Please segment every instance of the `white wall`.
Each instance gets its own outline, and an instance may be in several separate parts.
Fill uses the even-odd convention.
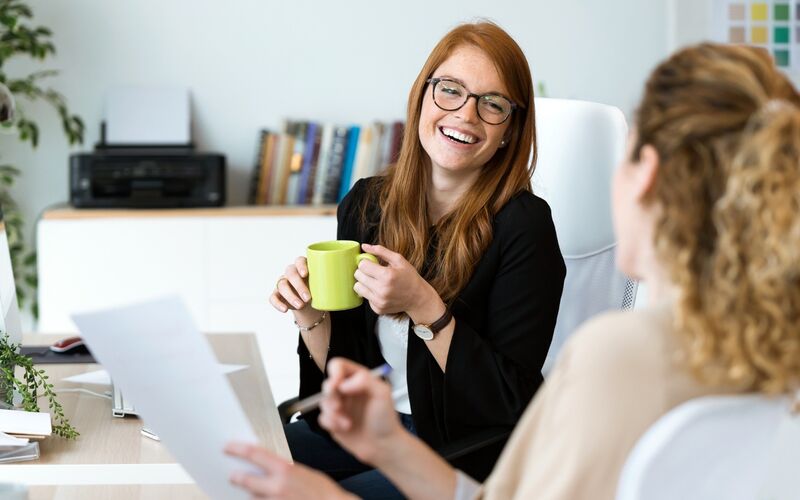
[[[58,56],[44,67],[62,70],[52,84],[66,96],[71,109],[84,117],[88,129],[83,150],[91,149],[97,140],[104,93],[111,84],[189,85],[192,92],[195,142],[201,149],[223,152],[229,160],[229,203],[243,203],[260,127],[278,125],[283,116],[343,122],[403,118],[408,89],[434,43],[457,22],[487,16],[508,30],[526,51],[536,81],[544,81],[551,97],[579,98],[613,104],[630,113],[648,70],[667,53],[667,10],[673,0],[553,0],[549,1],[469,0],[453,3],[408,0],[401,2],[366,0],[331,1],[199,0],[84,0],[56,1],[31,0],[36,21],[53,29]],[[0,136],[1,159],[21,166],[25,174],[14,192],[30,222],[45,206],[67,200],[67,159],[70,152],[52,111],[39,106],[28,109],[43,123],[40,148],[35,152],[19,145],[13,136]],[[9,75],[39,66],[22,60],[7,67]]]

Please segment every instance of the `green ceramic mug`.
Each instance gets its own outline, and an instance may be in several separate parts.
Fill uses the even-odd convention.
[[[369,253],[360,253],[360,243],[353,241],[339,240],[315,243],[307,247],[307,261],[309,276],[309,286],[312,298],[312,308],[323,311],[336,311],[352,309],[361,305],[363,301],[362,297],[358,296],[353,289],[355,282],[354,274],[360,261],[366,259],[378,263],[377,258]]]

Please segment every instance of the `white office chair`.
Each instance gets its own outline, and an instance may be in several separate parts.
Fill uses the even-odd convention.
[[[613,172],[623,158],[628,130],[623,113],[616,107],[584,101],[544,98],[535,98],[538,149],[538,162],[533,178],[533,191],[546,200],[551,208],[560,247],[566,263],[567,273],[553,340],[543,370],[549,372],[560,350],[568,337],[579,325],[592,316],[611,309],[628,309],[634,306],[637,284],[616,270],[614,255],[616,243],[612,226],[610,189]]]
[[[737,500],[795,500],[800,498],[800,415],[791,415],[789,398],[770,398],[760,395],[714,396],[699,398],[682,404],[657,421],[640,439],[629,456],[620,478],[616,500],[703,500],[714,499]]]

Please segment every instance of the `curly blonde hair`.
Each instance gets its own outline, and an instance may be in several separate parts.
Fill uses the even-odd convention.
[[[662,207],[656,223],[655,240],[656,253],[679,290],[676,320],[686,342],[689,367],[703,381],[774,393],[796,388],[800,377],[800,108],[800,96],[764,50],[751,47],[705,44],[683,49],[658,66],[649,77],[637,116],[638,136],[633,155],[637,159],[643,145],[650,144],[658,151],[661,166],[648,199]]]

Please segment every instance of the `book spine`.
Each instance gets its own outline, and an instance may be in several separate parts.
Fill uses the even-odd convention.
[[[260,173],[259,186],[257,198],[257,204],[262,205],[266,204],[268,202],[269,194],[269,188],[271,177],[271,171],[274,158],[275,140],[277,136],[273,133],[269,133],[266,139],[266,144],[262,155]]]
[[[297,199],[297,204],[305,204],[307,195],[309,191],[309,183],[311,180],[311,174],[312,164],[314,157],[315,144],[318,144],[317,124],[314,122],[309,122],[307,127],[305,139],[305,145],[303,155],[303,162],[299,177]]]
[[[309,175],[307,181],[307,192],[302,203],[310,205],[312,203],[312,199],[315,193],[316,177],[318,171],[319,159],[322,136],[322,129],[320,125],[318,125],[315,133],[312,156]]]
[[[266,144],[266,137],[268,134],[268,130],[261,130],[258,141],[256,161],[255,161],[251,177],[250,188],[248,195],[248,204],[252,205],[258,203],[258,191],[261,180],[261,164]]]
[[[314,182],[314,192],[311,200],[313,205],[319,205],[323,204],[324,200],[332,150],[334,131],[334,125],[330,124],[326,124],[322,128],[319,153],[317,161],[317,167]]]
[[[343,126],[336,126],[334,132],[332,142],[327,175],[326,177],[325,192],[323,196],[323,203],[328,204],[332,204],[337,203],[341,183],[342,173],[345,157],[348,149],[349,127]]]
[[[280,205],[286,204],[287,196],[287,189],[291,168],[291,164],[294,151],[295,133],[297,124],[293,122],[287,122],[285,129],[285,133],[282,137],[283,154],[279,165],[280,171],[279,181],[275,186],[273,193],[273,203]]]
[[[342,174],[340,184],[340,188],[337,199],[337,203],[341,201],[350,189],[351,185],[350,180],[352,176],[356,152],[359,140],[359,136],[360,130],[359,126],[354,126],[350,128],[348,136],[347,149],[342,170]]]
[[[398,161],[400,152],[402,146],[402,142],[405,129],[404,123],[400,121],[396,121],[393,125],[392,145],[391,152],[389,159],[387,163],[390,165],[395,163]]]
[[[294,146],[290,164],[290,171],[285,193],[285,204],[290,205],[294,205],[298,204],[297,200],[299,187],[299,179],[302,168],[305,148],[305,139],[308,126],[308,122],[298,122],[295,129],[294,140]]]
[[[376,131],[370,159],[370,166],[369,176],[374,176],[381,172],[383,166],[383,162],[386,139],[388,135],[389,127],[383,123],[375,123],[375,131]]]
[[[264,193],[264,198],[263,203],[266,205],[272,203],[272,186],[275,182],[276,172],[279,159],[281,135],[277,133],[272,133],[269,138],[268,146],[271,150],[268,160],[268,167],[265,173],[265,178],[262,180]]]

